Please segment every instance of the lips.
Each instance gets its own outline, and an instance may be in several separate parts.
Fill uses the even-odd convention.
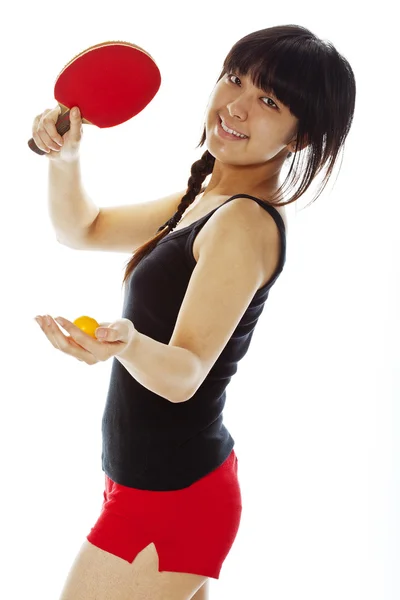
[[[218,115],[221,124],[222,119],[225,125],[225,126],[239,134],[244,135],[247,137],[248,137],[246,133],[236,130],[235,127],[231,126],[226,120],[221,118],[220,115]]]

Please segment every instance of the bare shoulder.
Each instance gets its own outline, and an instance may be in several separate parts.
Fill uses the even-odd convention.
[[[245,246],[249,261],[254,261],[256,256],[260,263],[260,268],[263,272],[261,287],[271,278],[279,262],[281,243],[280,232],[272,215],[252,199],[238,197],[218,209],[207,222],[196,237],[193,249],[194,256],[197,262],[202,250],[211,244],[218,243],[218,236],[228,228],[232,230],[234,236],[247,236],[248,242]],[[286,227],[287,218],[284,211],[284,207],[280,207],[278,211],[281,215]]]
[[[268,239],[274,232],[279,235],[279,231],[274,217],[266,210],[253,200],[245,197],[238,197],[222,206],[219,209],[206,224],[205,227],[211,228],[224,226],[228,222],[230,227],[236,221],[240,226],[252,232],[255,236],[255,243],[261,242],[265,239],[268,243]],[[285,206],[280,207],[274,207],[281,217],[285,226],[286,232],[288,227],[288,221]],[[265,206],[268,203],[264,202]],[[259,233],[259,238],[256,234]]]

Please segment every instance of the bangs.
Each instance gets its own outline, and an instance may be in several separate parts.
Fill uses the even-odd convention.
[[[287,107],[293,115],[299,119],[303,117],[310,103],[315,103],[319,91],[317,87],[318,72],[321,68],[321,57],[315,60],[317,53],[312,40],[301,39],[301,43],[294,37],[263,39],[259,41],[254,38],[254,33],[251,41],[244,38],[235,44],[224,61],[223,68],[225,73],[233,73],[239,76],[249,76],[254,85],[267,93],[272,92],[279,101]]]

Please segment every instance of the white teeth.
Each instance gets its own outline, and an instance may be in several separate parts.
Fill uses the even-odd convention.
[[[248,137],[235,131],[231,129],[229,129],[221,119],[221,126],[224,130],[225,131],[238,137],[242,138],[246,138]]]

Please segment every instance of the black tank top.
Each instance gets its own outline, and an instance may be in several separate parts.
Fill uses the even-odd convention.
[[[228,457],[235,443],[233,438],[223,423],[223,410],[226,398],[226,389],[241,360],[247,352],[257,323],[271,288],[280,274],[286,261],[286,233],[284,223],[278,211],[257,198],[244,194],[236,194],[221,205],[240,197],[254,200],[274,218],[281,236],[281,252],[278,266],[270,281],[256,292],[237,327],[197,392],[187,402],[173,403],[142,386],[117,359],[113,359],[109,388],[102,420],[102,470],[115,482],[125,486],[146,490],[171,491],[187,487],[220,466]],[[151,252],[142,259],[129,278],[125,290],[122,317],[130,319],[138,331],[164,344],[169,344],[189,281],[196,264],[192,250],[195,236],[219,207],[188,226],[166,235]]]

